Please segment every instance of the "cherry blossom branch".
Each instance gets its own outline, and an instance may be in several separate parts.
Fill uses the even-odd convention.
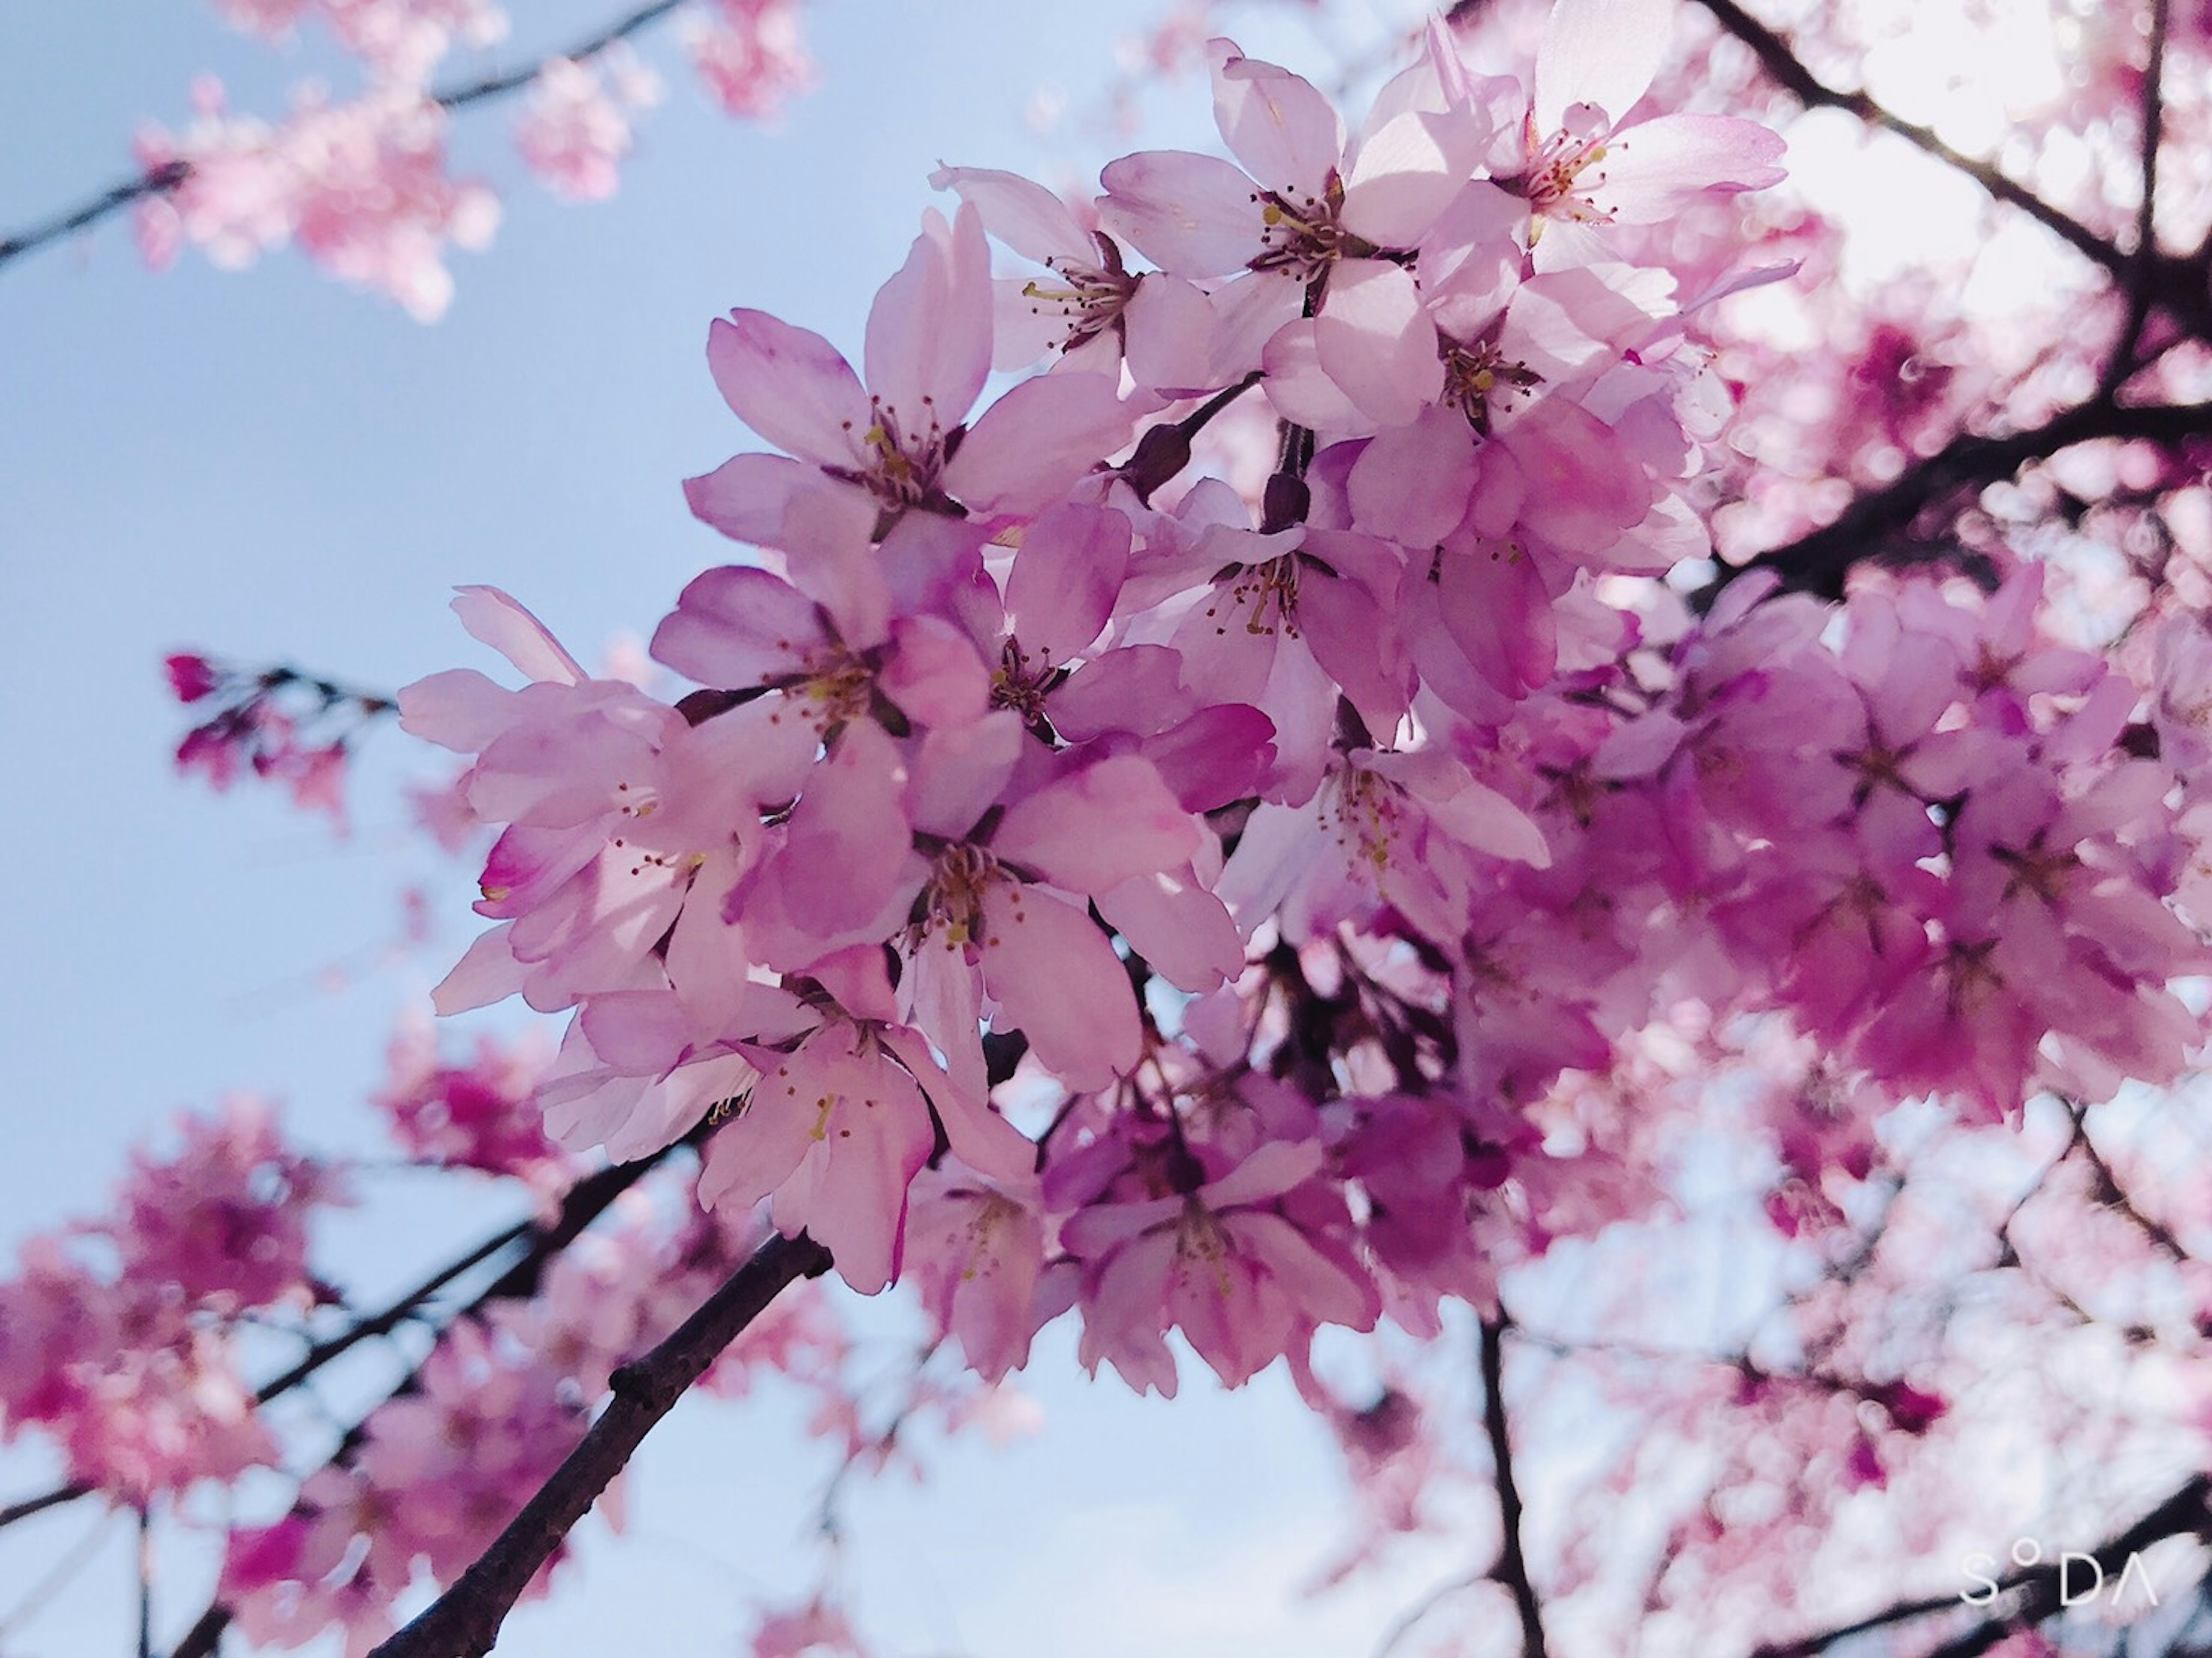
[[[1831,524],[1722,572],[1698,597],[1705,604],[1729,582],[1753,569],[1771,568],[1782,574],[1784,587],[1840,599],[1848,572],[1856,563],[1876,556],[1881,543],[1911,525],[1924,509],[1960,489],[2007,479],[2024,465],[2081,442],[2104,438],[2137,439],[2164,443],[2212,434],[2212,403],[2124,406],[2107,396],[2063,411],[2040,425],[1998,437],[1965,433],[1885,487],[1860,495]]]
[[[475,1564],[422,1614],[372,1652],[371,1658],[479,1658],[490,1651],[504,1619],[532,1580],[641,1443],[726,1346],[791,1283],[829,1270],[830,1253],[803,1235],[795,1239],[772,1237],[668,1339],[612,1376],[611,1401],[578,1447]]]
[[[303,1383],[325,1366],[363,1340],[386,1334],[413,1315],[431,1296],[503,1249],[531,1234],[532,1224],[524,1220],[495,1235],[372,1314],[357,1320],[338,1333],[311,1346],[297,1363],[256,1390],[255,1404],[264,1406]],[[0,1528],[93,1493],[94,1487],[74,1480],[0,1508]]]
[[[456,1313],[455,1321],[472,1316],[494,1300],[524,1298],[533,1293],[546,1266],[641,1177],[665,1160],[671,1147],[644,1158],[599,1170],[574,1183],[562,1199],[562,1208],[550,1223],[528,1223],[524,1229],[530,1246],[518,1260]],[[219,1600],[210,1604],[170,1655],[170,1658],[211,1658],[233,1614],[229,1607]],[[359,1417],[325,1461],[325,1466],[338,1463],[361,1443],[374,1410],[416,1388],[428,1355],[375,1405]],[[678,1145],[694,1144],[690,1136]]]
[[[1515,1476],[1503,1394],[1503,1335],[1509,1321],[1502,1310],[1496,1317],[1484,1317],[1480,1322],[1480,1363],[1485,1400],[1485,1424],[1495,1468],[1495,1487],[1503,1527],[1498,1559],[1491,1575],[1510,1591],[1516,1608],[1522,1635],[1522,1658],[1547,1658],[1547,1652],[1539,1600],[1529,1576],[1522,1541],[1522,1503]]]
[[[1929,1658],[1977,1658],[2013,1631],[2033,1625],[2061,1610],[2062,1561],[2014,1571],[1996,1580],[1996,1597],[2022,1594],[2021,1604],[2002,1614],[1992,1615],[1927,1655]],[[2212,1536],[2212,1476],[2199,1475],[2187,1482],[2132,1526],[2090,1553],[2100,1570],[2110,1576],[2122,1569],[2130,1556],[2169,1536]],[[1860,1619],[1785,1643],[1760,1646],[1749,1658],[1815,1658],[1839,1643],[1877,1630],[1960,1607],[1960,1598],[1954,1593],[1897,1603]]]
[[[1904,119],[1862,90],[1844,91],[1830,87],[1814,75],[1784,38],[1731,0],[1699,0],[1727,31],[1750,47],[1771,77],[1805,106],[1841,108],[1869,125],[1891,131],[1969,177],[1995,197],[2025,212],[2087,258],[2117,276],[2125,271],[2129,259],[2109,241],[1990,163],[1976,160],[1949,146],[1930,129]]]
[[[550,64],[564,59],[582,63],[647,29],[678,8],[684,0],[653,0],[648,3],[599,28],[564,50],[544,54],[522,68],[431,92],[428,101],[450,111],[512,94],[533,84]],[[0,238],[0,265],[73,233],[94,226],[145,198],[173,194],[192,176],[191,163],[181,159],[167,161],[137,177],[117,184],[46,222]]]

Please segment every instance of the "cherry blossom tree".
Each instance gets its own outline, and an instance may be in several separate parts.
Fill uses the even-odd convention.
[[[165,668],[188,722],[177,765],[219,787],[255,776],[339,814],[352,752],[382,726],[427,744],[421,827],[477,871],[478,931],[430,999],[445,1020],[518,999],[544,1042],[404,1028],[373,1103],[398,1157],[531,1196],[532,1215],[376,1304],[326,1277],[313,1242],[359,1179],[242,1096],[134,1157],[107,1215],[31,1239],[0,1291],[0,1421],[54,1448],[66,1478],[0,1509],[0,1526],[80,1502],[137,1515],[148,1586],[166,1530],[216,1531],[220,1578],[170,1655],[337,1643],[386,1658],[485,1653],[523,1596],[564,1593],[569,1535],[681,1397],[794,1387],[852,1476],[890,1465],[919,1422],[988,1424],[1045,1327],[1072,1323],[1084,1368],[1166,1396],[1200,1367],[1232,1388],[1279,1364],[1343,1454],[1350,1494],[1336,1585],[1441,1534],[1465,1564],[1374,1637],[1380,1653],[2176,1655],[2212,1649],[2203,1081],[2211,813],[2212,23],[2174,5],[1863,15],[1666,0],[1493,0],[1303,66],[1247,54],[1237,7],[1178,12],[1132,72],[1212,102],[1216,149],[1134,149],[1069,192],[973,160],[927,173],[938,197],[846,355],[817,326],[741,305],[708,323],[704,370],[740,428],[684,497],[723,550],[665,604],[646,661],[587,667],[514,592],[465,585],[452,606],[477,657],[391,690],[182,651]],[[483,206],[441,167],[447,116],[527,87],[521,153],[569,196],[610,191],[642,75],[612,53],[671,8],[639,11],[540,67],[438,90],[437,65],[490,11],[415,3],[226,7],[252,28],[329,27],[368,68],[364,100],[243,124],[210,94],[192,134],[143,141],[143,176],[58,223],[133,206],[156,260],[185,240],[233,262],[284,241],[428,315]],[[717,97],[748,111],[804,76],[779,7],[696,15],[692,46]],[[893,1650],[824,1577],[761,1606],[755,1654]],[[928,1335],[886,1406],[856,1361],[853,1320],[905,1295]],[[333,1424],[291,1409],[327,1366],[378,1343],[402,1356],[363,1409]]]

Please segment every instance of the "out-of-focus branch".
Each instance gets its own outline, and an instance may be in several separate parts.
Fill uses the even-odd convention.
[[[1485,1317],[1480,1322],[1480,1363],[1485,1401],[1485,1424],[1494,1466],[1496,1491],[1503,1530],[1498,1558],[1491,1575],[1508,1589],[1515,1603],[1522,1633],[1522,1658],[1547,1658],[1540,1601],[1529,1576],[1522,1540],[1522,1504],[1515,1474],[1503,1394],[1503,1336],[1508,1322],[1502,1310],[1494,1317]]]
[[[2136,367],[2135,355],[2150,313],[2158,258],[2155,234],[2155,210],[2159,161],[2164,124],[2163,76],[2170,22],[2170,0],[2153,0],[2142,103],[2143,126],[2140,172],[2141,194],[2130,268],[2127,276],[2128,310],[2123,328],[2100,381],[2100,392],[2107,395],[2127,380]]]
[[[1932,130],[1904,119],[1862,90],[1844,91],[1832,88],[1814,76],[1784,39],[1731,0],[1699,0],[1726,30],[1750,47],[1771,77],[1806,106],[1838,108],[1854,115],[1869,125],[1891,131],[1969,177],[1996,198],[2024,211],[2093,261],[2117,275],[2124,271],[2129,259],[2112,243],[1990,164],[1966,155],[1945,143]]]
[[[2079,1128],[2078,1145],[2095,1177],[2098,1203],[2127,1221],[2174,1260],[2185,1262],[2195,1259],[2193,1254],[2168,1226],[2140,1208],[2120,1182],[2117,1170],[2088,1136],[2081,1107],[2073,1107]]]
[[[0,1507],[0,1528],[75,1500],[88,1493],[92,1487],[73,1482],[57,1486],[32,1497]]]
[[[790,1283],[828,1270],[830,1253],[803,1236],[794,1240],[774,1236],[668,1339],[612,1376],[612,1399],[579,1446],[482,1557],[425,1612],[374,1650],[371,1658],[481,1658],[491,1649],[503,1619],[536,1575],[647,1436],[727,1346]]]
[[[425,1302],[450,1283],[518,1241],[532,1236],[532,1223],[520,1222],[490,1237],[459,1258],[441,1268],[372,1315],[358,1319],[339,1333],[313,1345],[294,1365],[256,1390],[256,1403],[264,1405],[295,1388],[360,1342],[386,1334],[413,1316]]]
[[[585,62],[656,24],[682,4],[684,0],[653,0],[559,51],[550,52],[514,70],[433,90],[429,100],[451,111],[510,94],[532,84],[549,64],[561,59]],[[173,194],[192,176],[191,162],[175,159],[131,179],[120,182],[41,223],[0,238],[0,265],[46,245],[98,223],[147,197]]]
[[[152,1631],[153,1551],[149,1509],[143,1506],[137,1511],[136,1560],[137,1594],[137,1658],[153,1658]]]
[[[1996,1577],[1989,1615],[1928,1655],[1928,1658],[1977,1658],[2016,1630],[2033,1625],[2062,1609],[2063,1560]],[[2199,1475],[2186,1483],[2129,1528],[2087,1554],[2107,1576],[2124,1570],[2127,1558],[2168,1537],[2212,1533],[2212,1477]],[[1785,1643],[1761,1646],[1750,1658],[1815,1658],[1848,1639],[1871,1631],[1946,1612],[1957,1612],[1963,1603],[1955,1593],[1897,1603],[1868,1617]],[[2013,1602],[2000,1613],[1995,1607],[2005,1600]]]
[[[1923,511],[1961,490],[2008,478],[2022,466],[2081,442],[2102,437],[2168,442],[2212,434],[2212,404],[2124,405],[2104,397],[2065,410],[2038,426],[1998,437],[1965,433],[1881,489],[1862,495],[1832,523],[1721,573],[1694,599],[1705,606],[1724,585],[1753,569],[1772,569],[1781,575],[1784,588],[1840,598],[1849,570],[1856,563],[1879,558],[1885,541],[1910,525]]]
[[[502,96],[530,86],[549,64],[560,58],[583,63],[650,27],[678,8],[684,0],[653,0],[586,37],[564,52],[550,55],[521,69],[435,91],[433,100],[449,111]]]
[[[0,264],[96,223],[145,197],[169,194],[180,186],[191,174],[190,163],[174,160],[126,182],[120,183],[40,224],[0,239]]]

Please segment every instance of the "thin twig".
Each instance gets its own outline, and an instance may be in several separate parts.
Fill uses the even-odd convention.
[[[531,1582],[647,1436],[732,1340],[793,1281],[826,1272],[831,1261],[827,1250],[803,1236],[796,1239],[771,1238],[672,1334],[644,1356],[614,1372],[611,1400],[580,1445],[482,1556],[429,1608],[372,1652],[371,1658],[481,1658],[491,1649],[504,1619]]]
[[[440,1290],[514,1243],[531,1235],[533,1224],[524,1220],[490,1237],[459,1259],[441,1268],[374,1315],[359,1319],[338,1334],[312,1345],[295,1364],[258,1389],[255,1402],[263,1406],[286,1394],[360,1342],[386,1334],[412,1316]]]
[[[1485,1424],[1494,1465],[1495,1485],[1502,1526],[1499,1557],[1491,1575],[1509,1590],[1516,1605],[1522,1635],[1522,1658],[1547,1658],[1547,1651],[1541,1619],[1540,1605],[1529,1576],[1522,1542],[1522,1504],[1515,1476],[1503,1392],[1503,1335],[1508,1321],[1502,1309],[1496,1317],[1484,1317],[1480,1323],[1480,1363],[1485,1397]]]
[[[562,51],[547,54],[520,69],[431,91],[428,101],[452,111],[507,95],[533,84],[548,64],[562,58],[583,63],[650,27],[677,9],[684,0],[655,0],[596,30]],[[179,158],[115,185],[48,221],[0,239],[0,264],[101,222],[144,198],[173,194],[191,179],[193,170],[190,161]]]

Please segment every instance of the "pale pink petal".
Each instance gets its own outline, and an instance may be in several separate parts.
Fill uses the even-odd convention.
[[[1260,252],[1265,226],[1250,178],[1226,160],[1185,152],[1145,151],[1111,162],[1100,175],[1109,193],[1099,200],[1100,218],[1107,228],[1170,274],[1193,277],[1222,276],[1238,270]]]
[[[1028,741],[1018,714],[1000,709],[970,725],[935,728],[925,736],[905,799],[905,812],[916,831],[954,840],[963,839],[1004,790]]]
[[[825,763],[815,768],[791,821],[790,834],[773,868],[788,917],[826,939],[875,917],[900,879],[911,847],[910,833],[900,804],[906,780],[905,768],[892,740],[872,721],[861,720],[846,725]]]
[[[1476,172],[1488,138],[1482,122],[1470,112],[1407,111],[1391,118],[1363,142],[1347,179],[1340,218],[1345,226],[1382,248],[1413,248]]]
[[[1261,271],[1238,277],[1212,295],[1215,319],[1210,367],[1211,378],[1218,384],[1229,385],[1256,367],[1263,367],[1271,378],[1279,374],[1274,343],[1280,335],[1310,328],[1300,322],[1307,289],[1304,282],[1281,271]]]
[[[959,422],[981,391],[990,369],[992,308],[988,246],[976,210],[963,203],[951,227],[932,209],[903,267],[880,288],[869,314],[864,363],[869,390],[896,416],[901,429],[909,436],[927,431],[934,421],[948,429]]]
[[[968,434],[944,474],[946,489],[974,512],[985,514],[1035,513],[1060,498],[1086,472],[1130,442],[1135,410],[1121,401],[1116,383],[1102,374],[1067,373],[1042,375],[1018,384],[985,410]]]
[[[412,735],[448,749],[472,755],[481,753],[517,716],[516,694],[474,670],[457,669],[433,674],[401,689],[398,694],[401,728]]]
[[[1130,981],[1103,933],[1079,909],[1036,889],[995,882],[983,897],[980,958],[986,989],[1002,1007],[1008,1020],[1024,1032],[1039,1062],[1072,1090],[1081,1091],[1105,1087],[1136,1062],[1141,1052],[1141,1029]]]
[[[1435,329],[1425,313],[1411,272],[1383,260],[1347,259],[1338,262],[1313,331],[1319,364],[1370,420],[1384,428],[1409,422],[1439,395],[1443,382]]]
[[[1304,79],[1272,64],[1243,57],[1232,41],[1218,38],[1210,43],[1215,119],[1227,147],[1263,190],[1276,192],[1294,203],[1321,197],[1341,156],[1344,141],[1343,125],[1328,98]]]
[[[936,1066],[924,1044],[913,1032],[886,1027],[880,1038],[916,1078],[937,1114],[952,1152],[970,1168],[991,1179],[1017,1184],[1034,1180],[1037,1151],[1036,1144],[990,1108],[981,1090],[969,1087]]]
[[[1677,114],[1658,117],[1617,135],[1607,146],[1601,199],[1621,224],[1656,223],[1673,216],[1698,196],[1708,191],[1729,192],[1771,186],[1787,175],[1778,163],[1785,147],[1779,135],[1753,121],[1712,115]]]
[[[1026,258],[1043,264],[1056,256],[1094,258],[1097,249],[1061,198],[1042,185],[1018,174],[992,169],[941,167],[929,177],[933,189],[951,189],[977,209],[988,234]]]
[[[533,680],[577,685],[589,676],[528,610],[507,593],[492,586],[473,586],[459,587],[451,606],[471,636],[499,651],[518,669]]]
[[[1671,38],[1674,9],[1671,0],[1558,0],[1539,46],[1535,67],[1533,118],[1540,136],[1558,131],[1567,107],[1583,102],[1598,106],[1617,126],[1648,87]]]
[[[1027,653],[1060,665],[1095,641],[1109,618],[1127,570],[1132,539],[1129,520],[1119,513],[1073,503],[1053,508],[1028,529],[1014,562],[1006,590],[1007,627]]]
[[[1343,435],[1358,435],[1372,429],[1374,422],[1354,404],[1336,380],[1324,367],[1318,348],[1314,320],[1300,319],[1283,322],[1265,341],[1261,363],[1266,377],[1261,385],[1271,405],[1281,418],[1311,428]]]
[[[850,496],[854,513],[862,519],[864,535],[876,516],[872,502],[863,492],[828,481],[816,466],[781,455],[751,452],[736,456],[710,473],[684,480],[684,497],[694,516],[734,540],[763,547],[781,547],[787,517],[794,501],[833,495]]]
[[[1132,949],[1171,984],[1198,994],[1213,989],[1242,969],[1245,959],[1242,938],[1222,902],[1198,883],[1188,865],[1178,869],[1139,876],[1096,896],[1101,914],[1124,936]]]
[[[1352,466],[1346,483],[1355,525],[1362,531],[1416,550],[1432,547],[1458,527],[1476,478],[1474,448],[1464,418],[1451,410],[1431,406],[1409,423],[1378,433]]]
[[[521,991],[525,970],[514,957],[508,942],[513,923],[503,922],[478,935],[432,993],[433,1008],[441,1016],[448,1016],[489,1005]]]
[[[634,1073],[658,1073],[671,1067],[690,1041],[690,1027],[681,1004],[671,992],[642,990],[606,992],[595,996],[580,1011],[579,1022],[592,1051],[613,1068]]]
[[[903,619],[893,627],[894,653],[879,677],[884,694],[911,720],[922,726],[939,727],[970,724],[982,717],[988,708],[990,681],[983,664],[967,636],[949,623],[931,615]]]
[[[1099,761],[1018,801],[1008,810],[991,840],[994,852],[1073,892],[1097,893],[1137,877],[1184,864],[1197,845],[1200,831],[1191,816],[1167,789],[1150,762],[1133,755]]]
[[[854,371],[824,337],[757,310],[739,309],[711,324],[707,356],[716,385],[732,410],[751,430],[787,452],[819,464],[850,465],[870,419],[868,399]]]
[[[1257,793],[1275,760],[1273,722],[1255,707],[1232,703],[1204,708],[1145,741],[1141,750],[1183,809],[1193,813],[1211,811]]]
[[[770,573],[756,568],[725,567],[703,572],[684,587],[675,610],[663,619],[651,642],[653,658],[702,684],[726,689],[768,685],[799,673],[809,655],[826,641],[816,603]]]
[[[1188,281],[1156,271],[1143,276],[1123,311],[1128,369],[1137,387],[1169,394],[1208,391],[1219,383],[1212,372],[1212,340],[1217,314],[1209,295]]]

